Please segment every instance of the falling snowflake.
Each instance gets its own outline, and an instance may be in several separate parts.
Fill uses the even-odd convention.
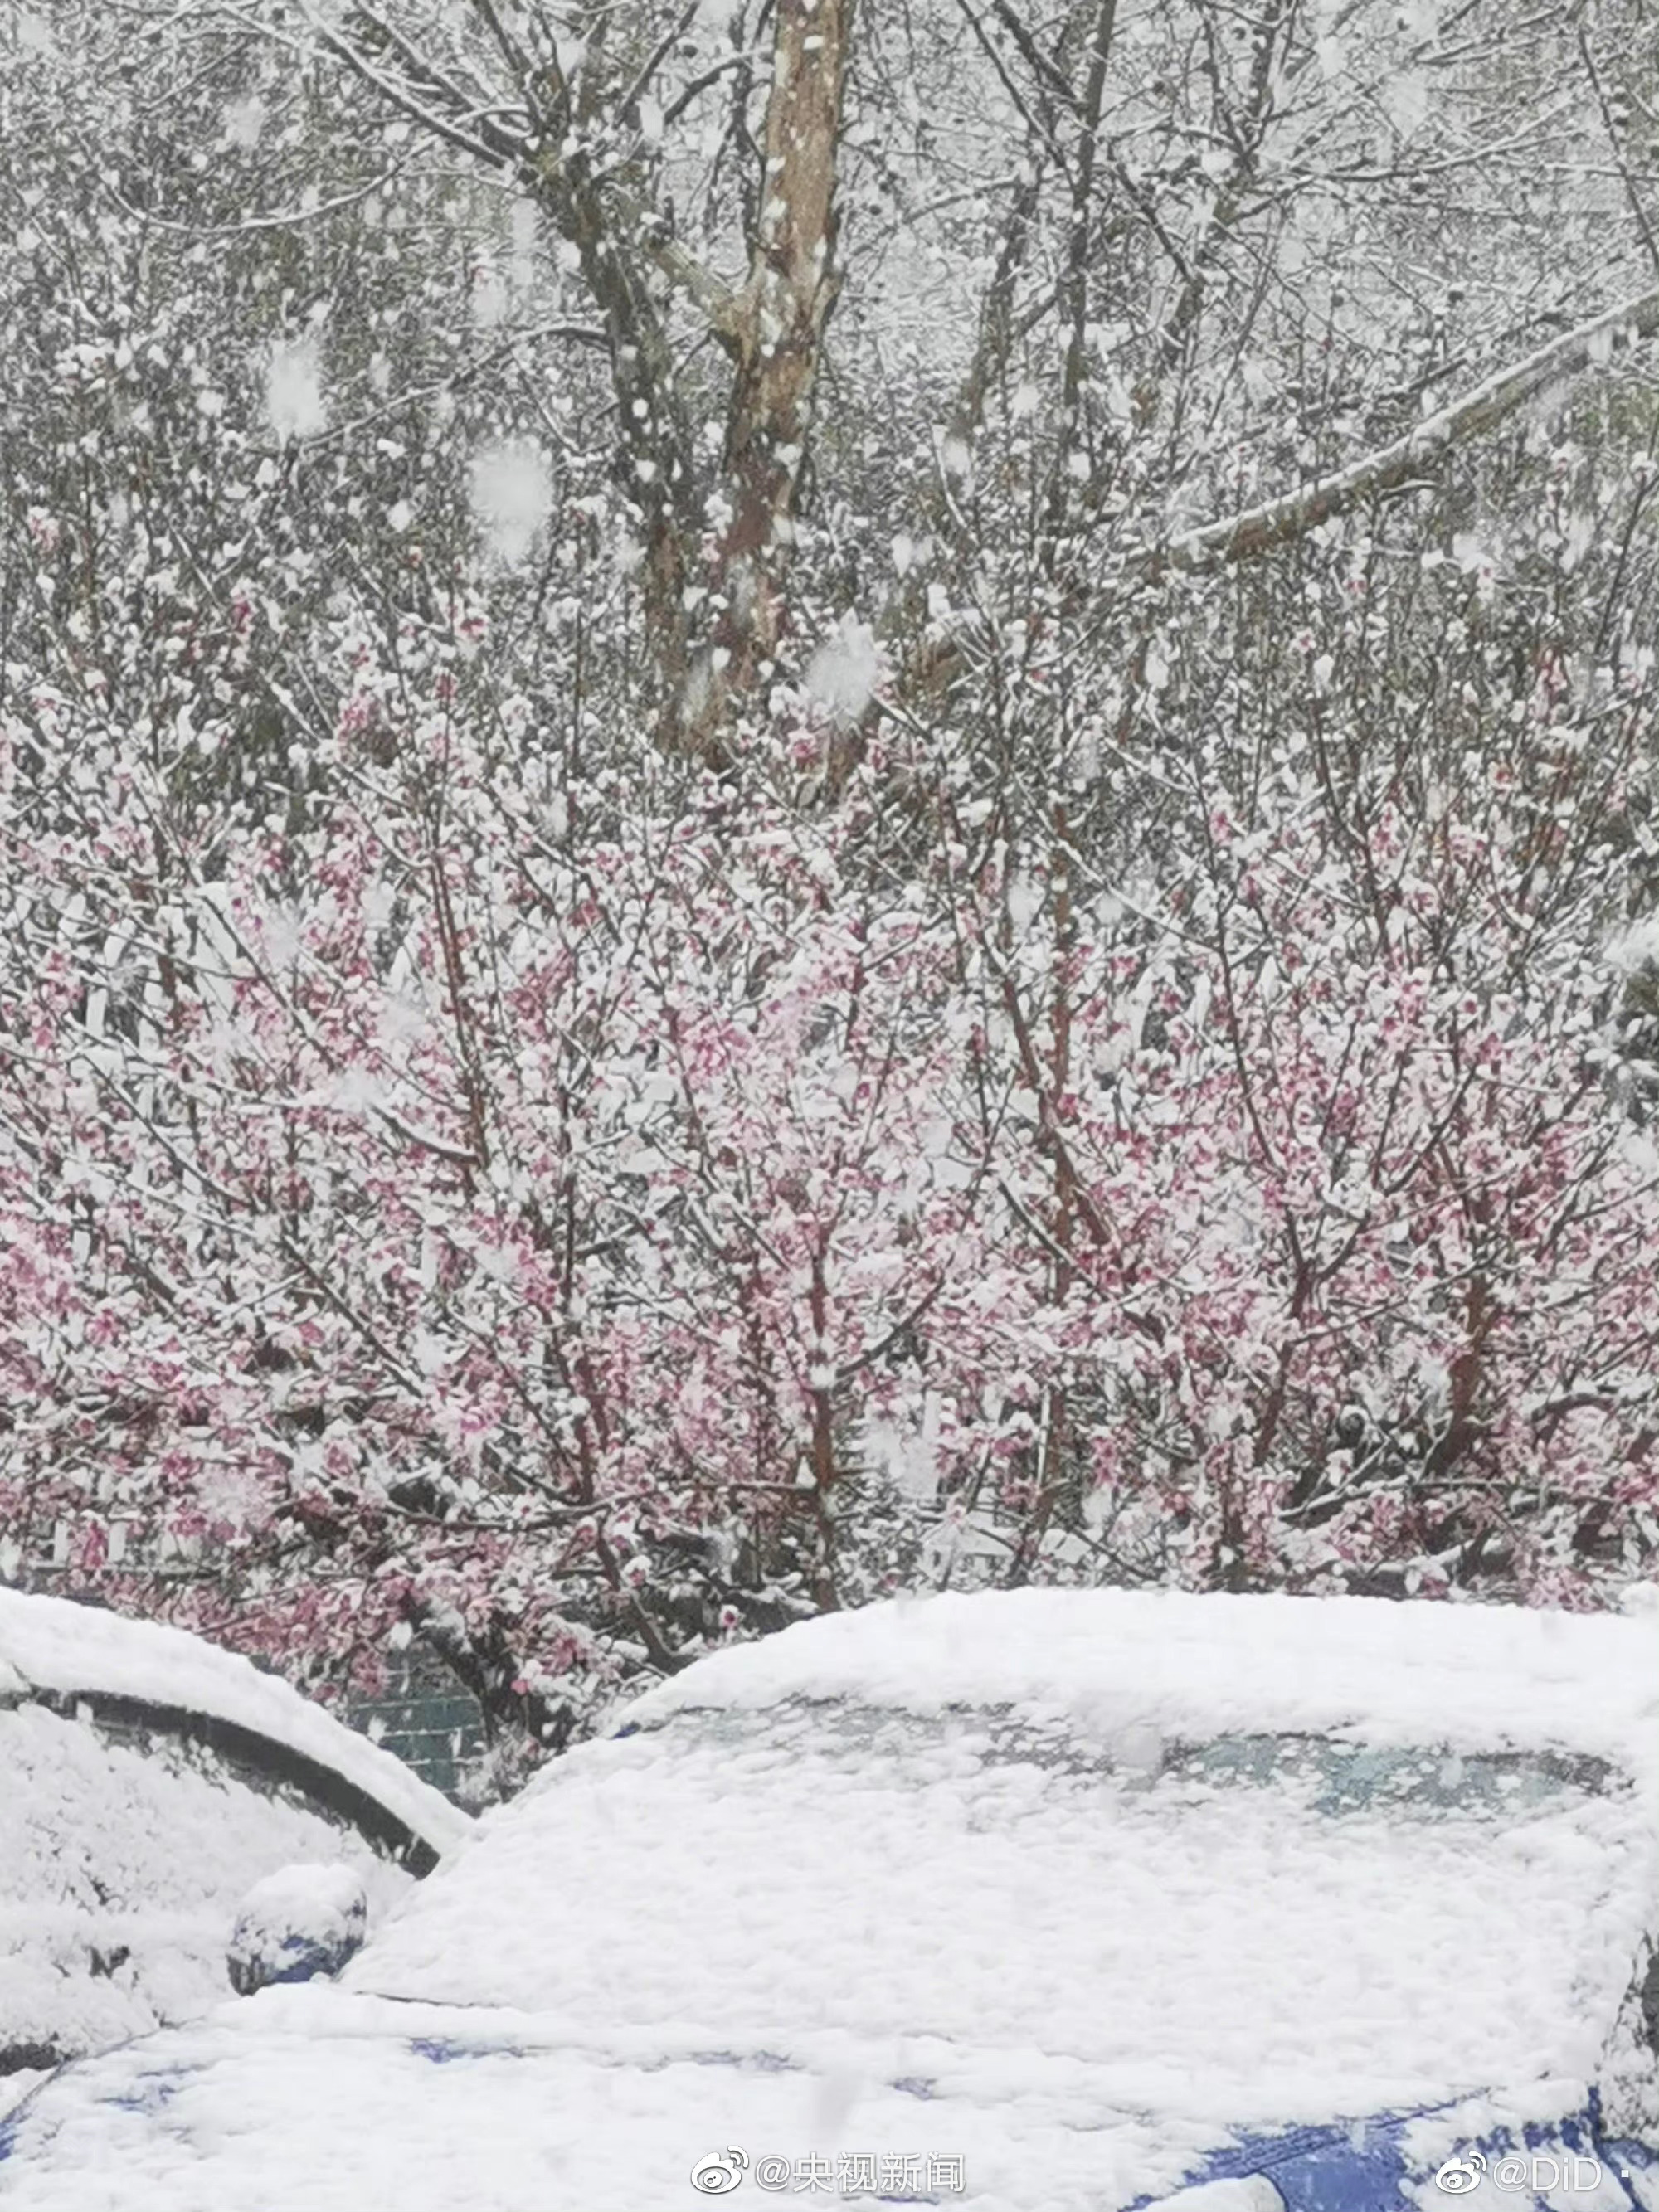
[[[550,511],[553,495],[552,471],[545,452],[531,440],[501,441],[484,447],[474,458],[469,471],[469,501],[471,511],[491,552],[504,562],[515,565],[527,556],[536,535]]]
[[[849,616],[843,618],[838,633],[817,650],[805,672],[805,688],[809,696],[842,722],[854,722],[862,714],[873,695],[881,675],[881,657],[873,629]]]
[[[264,102],[256,94],[233,103],[225,111],[223,143],[240,149],[251,149],[258,143],[265,118]]]
[[[321,363],[314,339],[279,342],[271,348],[266,365],[265,410],[271,429],[281,441],[314,436],[327,425],[327,408],[322,388]]]

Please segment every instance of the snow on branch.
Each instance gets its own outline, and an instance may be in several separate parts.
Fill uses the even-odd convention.
[[[680,241],[643,200],[611,177],[580,185],[568,157],[553,153],[544,131],[538,131],[529,82],[519,88],[532,104],[524,109],[492,108],[472,99],[377,9],[359,0],[344,30],[331,26],[307,7],[307,21],[324,46],[391,106],[438,137],[495,167],[518,172],[549,202],[566,236],[578,227],[570,211],[574,199],[586,193],[590,221],[603,201],[605,229],[648,260],[700,310],[718,337],[729,348],[736,343],[742,313],[738,294]]]
[[[1421,421],[1407,434],[1365,455],[1344,469],[1264,503],[1177,536],[1149,551],[1146,564],[1193,568],[1249,558],[1282,544],[1383,493],[1397,489],[1445,451],[1493,428],[1553,382],[1607,361],[1617,345],[1650,337],[1659,329],[1659,287],[1557,337],[1520,362],[1492,375],[1460,399]]]

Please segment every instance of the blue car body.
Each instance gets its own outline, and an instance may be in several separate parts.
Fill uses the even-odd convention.
[[[1412,2157],[1405,2138],[1413,2124],[1437,2114],[1386,2115],[1349,2124],[1296,2130],[1270,2136],[1243,2134],[1234,2146],[1209,2158],[1188,2180],[1188,2187],[1261,2175],[1272,2181],[1289,2212],[1384,2212],[1426,2186],[1436,2186],[1451,2202],[1470,2192],[1488,2175],[1505,2190],[1506,2201],[1518,2209],[1543,2201],[1533,2181],[1545,2188],[1590,2191],[1608,2179],[1623,2185],[1644,2177],[1659,2191],[1659,2155],[1632,2140],[1607,2140],[1600,2130],[1599,2100],[1592,2094],[1581,2110],[1549,2124],[1493,2129],[1460,2141],[1459,2148],[1433,2168]],[[1146,2196],[1127,2212],[1143,2212],[1158,2200]],[[1497,2178],[1507,2161],[1515,2178],[1513,2185]],[[1632,2203],[1644,2201],[1626,2189]]]

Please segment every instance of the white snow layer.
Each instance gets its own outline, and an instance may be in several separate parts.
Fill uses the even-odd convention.
[[[0,2197],[9,2212],[689,2212],[705,2203],[872,2206],[871,2193],[838,2191],[834,2179],[809,2194],[758,2189],[752,2166],[763,2155],[822,2156],[867,2150],[891,2158],[960,2157],[966,2187],[933,2200],[969,2212],[1109,2212],[1146,2187],[1170,2188],[1214,2139],[1214,2131],[1100,2112],[1083,2080],[1025,2081],[1018,2092],[946,2099],[829,2071],[723,2063],[711,2055],[593,2054],[514,2016],[396,2005],[314,1985],[268,1990],[197,2026],[111,2054],[48,2088],[21,2123],[16,2162],[0,2167]],[[751,2167],[737,2191],[711,2200],[691,2187],[691,2170],[730,2144],[745,2148]]]
[[[26,2110],[0,2191],[10,2212],[301,2211],[676,2212],[698,2203],[690,2169],[728,2145],[752,2161],[728,2202],[767,2203],[753,2161],[856,2153],[961,2156],[966,2185],[935,2199],[994,2212],[1103,2212],[1171,2187],[1239,2128],[1364,2117],[1519,2086],[1534,2109],[1580,2105],[1629,1982],[1655,1886],[1651,1762],[1659,1623],[1366,1601],[1027,1592],[894,1605],[813,1623],[702,1663],[630,1709],[640,1730],[562,1758],[418,1888],[333,1987],[273,1990],[207,2021],[58,2077]],[[1281,1771],[1168,1757],[1234,1730],[1259,1742],[1338,1730],[1342,1745],[1291,1743]]]
[[[656,1720],[688,1706],[763,1707],[793,1697],[848,1697],[923,1711],[961,1705],[1054,1705],[1109,1728],[1115,1722],[1212,1736],[1234,1730],[1328,1732],[1376,1745],[1429,1743],[1481,1749],[1571,1747],[1653,1769],[1659,1765],[1659,1619],[1446,1602],[1125,1590],[1030,1590],[919,1597],[807,1621],[757,1644],[727,1648],[651,1692],[629,1710],[630,1720]]]
[[[337,1773],[375,1801],[437,1852],[451,1849],[470,1832],[471,1819],[396,1759],[275,1677],[261,1673],[250,1662],[179,1629],[131,1620],[94,1607],[0,1587],[0,1701],[33,1689],[64,1695],[117,1696],[217,1719],[252,1731]]]
[[[142,1746],[111,1741],[75,1719],[29,1705],[0,1711],[0,2056],[39,2049],[78,2055],[204,2013],[228,1996],[226,1954],[238,1908],[251,1884],[296,1860],[349,1857],[378,1918],[410,1884],[410,1875],[289,1794],[264,1795],[175,1741]]]
[[[246,1993],[277,1981],[310,1978],[301,1969],[333,1974],[362,1944],[367,1928],[368,1900],[363,1883],[351,1867],[335,1859],[332,1863],[290,1864],[255,1883],[240,1902],[227,1959],[234,1987]]]

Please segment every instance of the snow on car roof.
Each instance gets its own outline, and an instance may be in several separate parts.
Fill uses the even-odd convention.
[[[1606,1757],[1634,1771],[1659,1761],[1659,1620],[1650,1605],[1615,1616],[1446,1601],[1112,1589],[1030,1589],[904,1599],[803,1622],[759,1643],[723,1650],[635,1701],[619,1719],[645,1726],[686,1707],[763,1708],[793,1698],[844,1698],[908,1711],[1000,1705],[1058,1708],[1108,1726],[1144,1724],[1171,1735],[1211,1736],[1238,1732],[1334,1733],[1378,1746],[1432,1742],[1459,1749],[1566,1749]]]
[[[197,1715],[245,1730],[331,1771],[368,1797],[437,1853],[453,1848],[471,1828],[471,1818],[367,1737],[346,1727],[281,1680],[259,1672],[250,1662],[182,1630],[134,1620],[74,1601],[0,1587],[0,1698],[15,1698],[33,1692],[63,1698],[110,1698]]]

